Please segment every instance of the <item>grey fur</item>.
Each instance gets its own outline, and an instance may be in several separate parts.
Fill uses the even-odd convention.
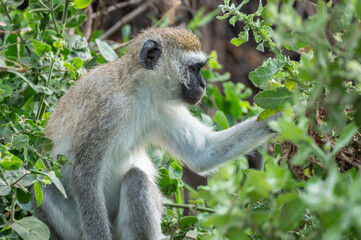
[[[120,200],[121,198],[121,211],[126,209],[128,217],[125,221],[121,223],[122,229],[117,233],[123,236],[119,239],[136,240],[153,240],[155,235],[156,236],[160,237],[158,232],[156,230],[159,226],[160,222],[156,221],[157,217],[156,215],[161,215],[161,196],[156,186],[150,182],[147,175],[141,170],[137,168],[132,168],[127,173],[123,179],[121,189]]]

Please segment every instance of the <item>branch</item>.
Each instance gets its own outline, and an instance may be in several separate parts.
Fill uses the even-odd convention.
[[[99,39],[102,40],[106,39],[107,38],[113,34],[126,24],[130,22],[132,20],[137,17],[144,12],[152,5],[152,1],[147,1],[147,2],[141,5],[137,8],[123,17],[119,22],[114,25],[109,29],[102,35],[101,35]]]
[[[105,11],[92,13],[90,16],[91,18],[95,18],[100,15],[105,15],[110,13],[118,9],[126,7],[132,5],[137,4],[140,2],[138,1],[129,0],[129,1],[117,3],[117,4],[111,6],[107,9]]]
[[[20,68],[12,67],[4,66],[0,66],[0,71],[5,71],[9,70],[21,72],[24,72],[28,70],[27,68]]]
[[[196,210],[206,212],[213,213],[217,212],[216,210],[209,208],[201,207],[197,207],[197,205],[185,204],[166,203],[163,203],[163,206],[168,207],[181,208],[186,209],[190,209],[188,210],[192,211]]]

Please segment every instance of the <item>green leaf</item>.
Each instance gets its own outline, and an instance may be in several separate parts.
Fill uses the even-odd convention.
[[[361,0],[358,0],[354,1],[354,3],[355,7],[354,5],[355,13],[355,14],[360,21],[361,19]]]
[[[11,170],[5,171],[5,178],[8,183],[11,183],[18,179],[18,178],[23,176],[26,172],[26,170],[22,167],[19,168],[15,170]],[[22,184],[22,180],[20,180],[21,185]],[[14,159],[18,159],[17,157]],[[20,159],[17,161],[21,161]]]
[[[5,54],[5,56],[9,57],[13,57],[17,58],[19,53],[20,57],[22,57],[23,56],[24,46],[23,44],[16,44],[17,43],[18,39],[18,35],[16,34],[9,34],[6,38],[5,43],[8,44],[14,44],[16,45],[13,45],[6,47]],[[17,47],[19,46],[20,48]]]
[[[77,8],[81,9],[87,7],[89,4],[90,6],[91,0],[75,0],[74,2],[74,6]]]
[[[275,89],[277,90],[268,90],[258,93],[254,98],[255,103],[259,106],[265,109],[276,110],[281,110],[284,108],[284,104],[291,101],[292,100],[291,93],[287,88],[283,87],[279,88]]]
[[[306,160],[308,160],[310,155],[312,152],[312,148],[308,145],[300,145],[298,148],[297,153],[292,157],[291,162],[292,164],[299,165],[303,164]]]
[[[276,143],[274,147],[274,153],[275,157],[280,156],[282,156],[282,149],[281,144],[277,143]]]
[[[212,50],[209,56],[209,58],[208,62],[209,66],[213,69],[221,69],[222,67],[223,66],[219,64],[218,59],[218,55],[216,50]]]
[[[77,69],[81,68],[83,65],[83,60],[80,58],[74,58],[73,61],[73,66]]]
[[[17,201],[18,201],[23,204],[24,204],[28,203],[31,199],[31,194],[28,192],[23,191],[21,188],[18,188],[16,193],[16,197]]]
[[[271,110],[267,109],[265,110],[261,113],[258,116],[257,121],[262,121],[276,114],[277,112],[277,110]]]
[[[129,24],[127,24],[123,26],[121,30],[121,34],[123,39],[123,42],[128,42],[130,37],[131,32],[131,28]]]
[[[171,179],[170,175],[167,169],[163,168],[159,170],[159,174],[158,185],[161,190],[165,195],[169,196],[177,190],[178,185],[178,181],[175,179]]]
[[[233,38],[231,41],[232,44],[238,47],[239,46],[248,41],[249,39],[249,35],[248,31],[243,31],[245,32],[240,32],[238,36],[238,38]]]
[[[264,45],[261,43],[257,45],[256,49],[259,51],[264,52]]]
[[[117,60],[118,58],[118,56],[111,46],[110,46],[105,42],[104,42],[99,39],[97,39],[95,40],[101,54],[106,60],[111,62]]]
[[[282,137],[293,142],[293,143],[297,143],[308,140],[307,139],[307,138],[301,127],[296,126],[293,122],[288,122],[283,119],[279,119],[278,122]]]
[[[52,143],[50,139],[42,136],[43,137],[40,137],[35,140],[34,147],[39,151],[50,151],[52,148]]]
[[[36,53],[39,57],[43,56],[45,52],[48,52],[52,50],[52,47],[49,45],[45,43],[32,39],[31,41],[33,46]]]
[[[10,86],[6,85],[1,85],[0,88],[0,95],[2,98],[9,97],[12,93],[12,88]]]
[[[195,228],[195,225],[198,221],[197,217],[193,216],[185,216],[180,219],[178,223],[179,227],[179,229],[185,232],[186,232]]]
[[[9,194],[11,190],[11,187],[10,186],[6,184],[6,182],[1,179],[0,180],[0,196],[5,196]]]
[[[178,162],[174,161],[172,161],[169,168],[169,174],[172,180],[173,179],[181,179],[183,174],[183,170],[181,166],[180,166]]]
[[[213,119],[214,121],[214,122],[218,123],[223,130],[229,128],[229,124],[227,118],[223,112],[224,111],[217,110],[215,114]]]
[[[299,199],[295,199],[283,206],[279,218],[280,228],[284,231],[289,231],[295,229],[299,224],[302,220],[303,215],[306,208],[306,204],[302,201]]]
[[[238,17],[237,16],[233,16],[233,17],[229,19],[229,22],[233,27],[238,19]]]
[[[67,68],[67,70],[72,71],[74,70],[74,68],[70,63],[66,62],[64,62],[63,67]]]
[[[45,165],[43,161],[41,161],[43,160],[39,158],[36,163],[35,166],[37,168],[43,171],[45,169]]]
[[[330,19],[330,30],[335,33],[336,32],[341,32],[345,30],[351,23],[353,16],[354,7],[352,3],[350,2],[343,2],[345,3],[340,3],[334,10],[331,18]]]
[[[66,24],[66,28],[74,28],[80,25],[86,20],[87,16],[85,14],[81,14],[79,15],[73,16],[70,21]]]
[[[63,198],[67,198],[67,196],[64,188],[60,180],[55,176],[54,172],[50,171],[49,173],[41,172],[42,171],[31,170],[31,173],[40,174],[48,177],[57,188],[62,194],[65,197]]]
[[[254,85],[259,87],[263,84],[268,80],[270,80],[277,72],[283,68],[284,64],[285,63],[278,59],[268,59],[262,66],[257,68],[254,72],[250,72],[249,77],[251,81],[252,81]]]
[[[232,228],[230,229],[229,229],[225,235],[229,240],[248,240],[250,239],[246,233],[245,232],[238,228]]]
[[[332,153],[335,154],[343,147],[347,145],[352,139],[356,132],[357,132],[358,128],[354,122],[352,122],[346,126],[343,130],[340,136],[334,146]]]
[[[15,148],[15,149],[19,150],[25,147],[29,142],[29,136],[24,134],[20,134],[16,136],[15,136],[12,143]]]
[[[200,27],[208,23],[214,19],[216,15],[220,12],[220,9],[216,8],[216,9],[212,11],[201,17],[200,21],[197,21],[197,27]]]
[[[12,1],[7,1],[6,4],[7,5],[15,8],[23,4],[24,0],[10,0]]]
[[[37,180],[34,184],[34,195],[37,202],[37,208],[41,205],[43,198],[43,193],[40,185],[38,181]]]
[[[50,237],[50,232],[48,228],[45,224],[35,217],[31,216],[30,217],[26,217],[19,220],[17,220],[13,223],[11,224],[11,228],[25,240],[48,240]]]
[[[41,91],[38,86],[33,83],[28,79],[21,73],[16,71],[10,70],[8,70],[6,71],[14,74],[21,78],[26,82],[27,82],[30,87],[36,92],[38,93],[41,92]]]
[[[0,167],[5,170],[9,171],[11,170],[15,170],[22,166],[22,161],[3,161],[0,163]]]

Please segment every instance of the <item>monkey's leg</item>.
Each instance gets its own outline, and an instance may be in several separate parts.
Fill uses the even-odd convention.
[[[155,185],[149,178],[144,171],[138,168],[132,168],[125,175],[122,182],[121,187],[120,210],[119,210],[114,239],[129,240],[158,240],[162,237],[160,225],[161,219],[161,211],[162,203],[161,196],[158,189]]]

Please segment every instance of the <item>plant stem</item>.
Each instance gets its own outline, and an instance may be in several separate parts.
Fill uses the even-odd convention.
[[[16,196],[17,188],[15,188],[14,193],[12,197],[11,208],[11,215],[9,223],[10,222],[11,225],[14,221],[15,223],[15,206]]]
[[[62,35],[64,35],[65,29],[65,25],[67,17],[68,8],[70,1],[71,0],[66,0],[65,3],[62,17],[61,32]]]
[[[56,23],[54,12],[53,4],[53,0],[51,0],[50,3],[51,3],[51,7],[50,10],[52,18],[54,25],[55,30],[57,34],[59,33]]]
[[[194,210],[194,209],[200,211],[212,213],[218,212],[215,210],[210,208],[200,207],[195,206],[197,205],[186,204],[182,204],[168,203],[164,203],[163,206],[170,207],[181,208],[185,209]]]
[[[41,118],[45,111],[45,104],[44,99],[45,101],[45,96],[46,94],[44,93],[41,98],[40,103],[40,105],[37,114],[36,118],[37,120],[41,120]],[[46,82],[46,87],[49,87],[52,73],[55,61],[59,53],[59,49],[52,60],[50,67],[48,78]]]
[[[307,94],[311,94],[308,91],[307,87],[300,81],[298,79],[291,69],[288,69],[290,68],[286,66],[285,68],[289,73],[292,77],[293,81],[297,82],[297,83]]]
[[[17,183],[27,175],[31,173],[28,171],[27,170],[24,174],[15,180],[10,184],[12,186],[16,184]]]
[[[27,51],[30,56],[30,50],[26,45],[26,43],[24,39],[22,38],[20,30],[17,30],[16,32],[19,37],[21,41],[24,45],[26,50],[27,50]],[[9,19],[10,23],[12,23],[12,19],[7,9],[6,5],[3,0],[1,0],[2,5],[6,14],[8,19]]]
[[[4,170],[0,168],[2,175],[6,184],[9,185],[9,184],[5,176]]]

